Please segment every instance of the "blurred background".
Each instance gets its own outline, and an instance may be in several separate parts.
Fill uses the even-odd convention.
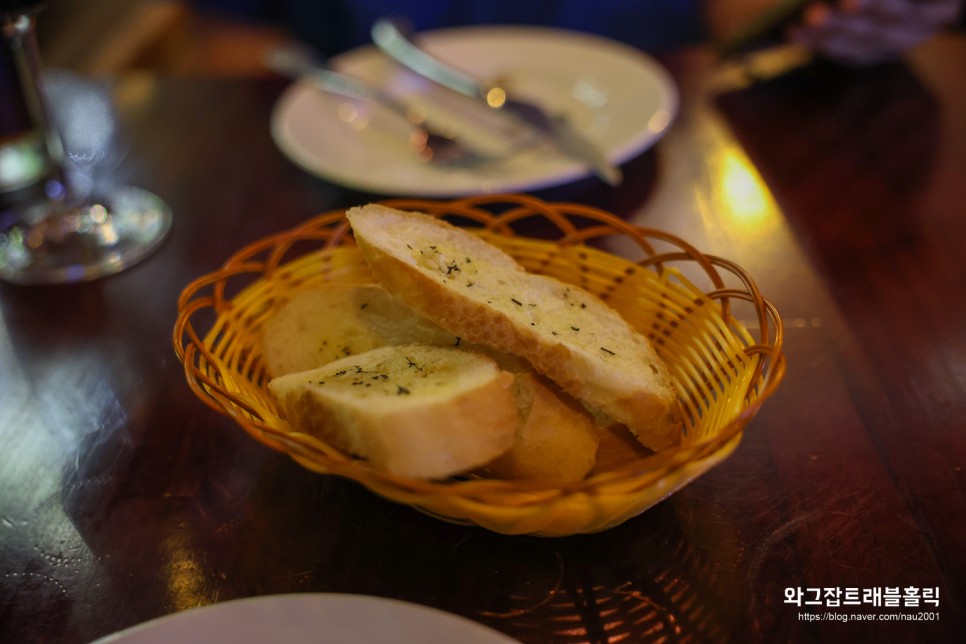
[[[418,30],[465,24],[546,24],[604,35],[654,53],[703,40],[710,34],[723,34],[775,0],[649,0],[642,2],[623,0],[449,0],[263,0],[50,0],[38,20],[38,34],[45,65],[90,74],[109,74],[132,68],[144,68],[159,73],[183,75],[268,75],[258,58],[267,46],[293,37],[310,42],[325,54],[332,55],[369,42],[368,29],[375,17],[387,14],[408,15]]]
[[[267,74],[258,58],[265,47],[287,38],[286,31],[269,19],[253,0],[223,3],[186,0],[50,0],[38,19],[38,41],[47,67],[68,69],[86,74],[110,74],[124,70],[141,68],[168,74],[199,75],[254,75]]]

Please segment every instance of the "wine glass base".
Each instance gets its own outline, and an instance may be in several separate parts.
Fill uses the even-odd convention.
[[[79,206],[68,207],[58,202],[47,202],[34,206],[34,213],[25,213],[23,221],[0,233],[0,280],[27,285],[72,283],[93,280],[119,272],[143,260],[160,246],[167,236],[171,226],[172,218],[169,208],[154,194],[138,188],[118,187]]]

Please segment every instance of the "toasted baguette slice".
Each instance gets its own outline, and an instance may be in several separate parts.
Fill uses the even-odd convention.
[[[517,399],[522,411],[523,420],[510,450],[488,465],[485,471],[487,475],[507,479],[538,479],[565,483],[583,479],[595,465],[600,431],[588,411],[552,383],[531,371],[514,373]]]
[[[422,213],[404,212],[376,204],[350,209],[347,214],[357,242],[377,281],[416,311],[462,339],[522,357],[597,414],[627,425],[644,445],[656,451],[678,444],[680,432],[676,417],[676,397],[665,365],[645,337],[635,331],[617,312],[586,291],[550,277],[527,273],[511,256],[476,235]]]
[[[589,474],[612,471],[633,461],[652,455],[654,452],[644,447],[624,425],[610,425],[599,428],[599,443],[594,466]]]
[[[492,359],[479,353],[461,349],[413,345],[383,347],[331,363],[321,368],[271,379],[268,386],[289,424],[392,473],[403,476],[427,479],[444,478],[479,467],[507,451],[512,445],[520,418],[513,390],[513,375],[500,369]]]
[[[316,368],[336,360],[384,346],[402,344],[455,345],[457,338],[414,312],[380,286],[373,284],[339,284],[331,283],[299,291],[264,324],[262,341],[266,371],[273,377]]]

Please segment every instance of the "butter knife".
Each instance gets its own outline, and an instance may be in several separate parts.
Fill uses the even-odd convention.
[[[416,73],[441,85],[480,102],[550,141],[561,152],[588,165],[598,177],[613,186],[620,185],[622,178],[621,170],[607,160],[600,150],[575,130],[565,115],[551,114],[534,104],[511,98],[505,89],[497,84],[485,83],[462,71],[454,68],[425,51],[415,41],[407,24],[400,20],[391,18],[382,18],[374,24],[371,31],[373,40],[377,47],[391,58]]]

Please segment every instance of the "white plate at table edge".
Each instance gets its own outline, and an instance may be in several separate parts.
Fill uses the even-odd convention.
[[[335,593],[298,593],[262,596],[232,600],[188,610],[152,620],[96,640],[91,644],[168,644],[172,642],[205,642],[209,644],[249,644],[303,642],[341,642],[352,643],[392,641],[401,644],[422,644],[429,641],[459,642],[463,644],[511,644],[516,641],[495,630],[466,618],[431,607],[388,598],[364,595]]]
[[[610,161],[619,165],[648,150],[667,132],[677,114],[679,98],[677,88],[667,71],[655,59],[629,46],[599,36],[545,27],[488,26],[445,29],[419,34],[423,46],[457,66],[488,78],[501,71],[524,79],[530,87],[544,81],[542,100],[568,114],[578,130],[601,147]],[[376,126],[355,130],[334,116],[337,106],[346,99],[321,94],[304,83],[295,82],[282,93],[271,114],[271,133],[282,152],[309,174],[353,189],[385,195],[441,198],[490,193],[522,192],[559,186],[592,175],[589,167],[550,151],[527,152],[482,171],[447,169],[418,162],[398,135],[398,145],[381,145],[370,133]],[[420,91],[429,91],[428,109],[448,91],[415,78],[371,46],[363,46],[335,57],[329,62],[334,68],[404,90],[422,82]]]

